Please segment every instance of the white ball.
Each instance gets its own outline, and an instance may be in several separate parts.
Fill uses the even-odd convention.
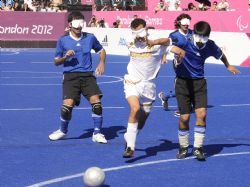
[[[87,169],[84,174],[83,179],[84,182],[86,186],[91,187],[96,187],[100,186],[104,183],[105,179],[105,175],[104,171],[100,168],[96,167],[91,167]]]

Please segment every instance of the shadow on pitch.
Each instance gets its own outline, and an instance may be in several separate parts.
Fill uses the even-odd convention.
[[[212,144],[208,145],[205,145],[204,148],[204,152],[206,155],[206,157],[210,157],[214,155],[218,154],[225,148],[231,148],[241,146],[250,146],[250,144]]]
[[[149,157],[156,156],[158,152],[162,152],[169,151],[175,149],[177,150],[179,148],[179,144],[178,143],[174,143],[168,140],[162,139],[160,139],[161,143],[158,145],[146,148],[147,149],[137,149],[134,151],[145,151],[145,155],[144,155],[127,160],[126,163],[132,163],[136,161],[144,159]]]
[[[109,126],[111,127],[106,127],[102,128],[102,134],[104,134],[107,140],[115,139],[116,138],[120,136],[117,134],[121,132],[119,131],[124,131],[126,128],[123,126]],[[65,139],[65,140],[70,139],[84,139],[91,138],[93,134],[93,128],[88,129],[84,130],[84,133],[77,137],[70,137]]]

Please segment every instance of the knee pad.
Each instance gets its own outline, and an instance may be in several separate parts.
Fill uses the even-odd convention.
[[[92,112],[97,115],[102,115],[102,107],[101,102],[96,103],[92,104]]]
[[[152,107],[152,103],[144,103],[141,108],[144,112],[149,113],[150,113]]]
[[[72,115],[72,111],[73,107],[65,105],[62,105],[61,111],[61,115],[62,119],[67,120],[67,121],[71,120]]]

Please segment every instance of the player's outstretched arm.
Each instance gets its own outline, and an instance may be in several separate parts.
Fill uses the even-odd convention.
[[[171,43],[172,43],[170,38],[159,38],[161,39],[151,40],[147,40],[147,42],[149,46],[160,45],[171,45]]]
[[[169,51],[175,54],[180,58],[182,58],[180,59],[184,58],[185,54],[185,51],[182,49],[176,46],[170,46],[170,47]]]
[[[62,57],[58,57],[54,58],[54,64],[57,66],[63,64],[68,57],[73,55],[76,53],[72,50],[68,50],[64,56]]]
[[[238,69],[231,65],[229,63],[226,56],[225,55],[224,53],[221,58],[221,60],[224,64],[226,66],[227,70],[234,74],[239,74],[240,72]]]
[[[103,48],[100,53],[100,61],[96,69],[95,73],[98,77],[98,75],[102,75],[104,73],[104,69],[106,57],[106,52],[104,48]]]

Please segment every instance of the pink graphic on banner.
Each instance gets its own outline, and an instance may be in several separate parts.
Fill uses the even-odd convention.
[[[54,13],[44,13],[22,12],[17,12],[10,14],[10,12],[1,12],[0,17],[0,39],[3,40],[57,40],[59,36],[64,34],[66,14]]]
[[[94,0],[81,0],[82,5],[83,4],[86,4],[91,5],[89,4],[94,4]]]

